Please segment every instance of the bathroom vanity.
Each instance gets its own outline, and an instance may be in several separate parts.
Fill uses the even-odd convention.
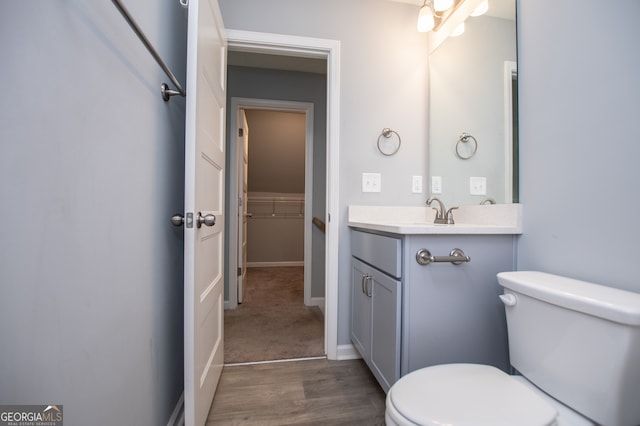
[[[514,270],[514,236],[521,233],[521,205],[461,206],[454,225],[433,225],[433,211],[427,208],[349,206],[349,224],[351,231],[351,340],[385,391],[402,376],[417,369],[436,364],[469,362],[493,365],[505,371],[509,368],[506,325],[503,306],[498,297],[502,292],[496,277],[497,272]],[[461,249],[464,253],[451,257],[453,249]]]

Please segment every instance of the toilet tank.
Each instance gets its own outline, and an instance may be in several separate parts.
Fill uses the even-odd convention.
[[[640,424],[640,294],[541,272],[520,271],[498,273],[498,281],[505,291],[501,298],[505,305],[508,331],[510,360],[513,367],[520,373],[551,396],[599,424],[610,426],[635,426]]]

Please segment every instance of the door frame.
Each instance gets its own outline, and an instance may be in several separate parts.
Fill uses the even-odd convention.
[[[325,348],[328,359],[338,359],[338,291],[339,269],[339,243],[338,239],[340,226],[339,201],[339,181],[340,91],[340,41],[334,40],[226,29],[228,50],[327,59],[327,131],[326,200],[325,295]]]
[[[505,203],[513,203],[513,186],[514,164],[513,151],[514,143],[513,136],[514,132],[513,123],[513,80],[517,78],[517,62],[513,61],[505,61],[503,67],[503,85],[504,89],[503,93],[504,115],[504,132],[505,178],[504,183],[505,189],[504,193]]]
[[[313,145],[314,107],[313,103],[305,102],[252,98],[232,97],[230,104],[230,130],[235,131],[239,126],[237,117],[240,109],[276,111],[283,112],[305,112],[305,184],[304,207],[304,301],[305,305],[311,305],[311,274],[312,252],[312,223],[309,219],[312,215],[313,185]],[[229,298],[227,308],[232,309],[236,308],[238,304],[237,289],[237,274],[233,273],[239,266],[236,258],[229,258]],[[237,202],[231,202],[229,208],[229,230],[235,230],[239,225],[238,215],[239,211],[239,206]],[[230,158],[228,167],[230,176],[237,176],[238,152],[230,148],[229,152]],[[230,195],[229,199],[236,199],[241,194],[237,179],[230,179],[229,186]],[[229,236],[229,253],[237,253],[239,241]]]

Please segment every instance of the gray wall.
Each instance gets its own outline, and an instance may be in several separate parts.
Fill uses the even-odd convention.
[[[248,171],[248,210],[252,215],[248,220],[247,245],[247,260],[249,264],[264,263],[276,265],[291,262],[304,262],[304,228],[305,218],[298,214],[304,210],[305,173],[306,114],[297,112],[254,110],[247,110],[246,115],[249,131],[248,150],[249,154]],[[274,201],[282,198],[292,196],[297,199]]]
[[[248,110],[246,113],[249,130],[249,149],[248,192],[255,192],[297,193],[302,195],[305,191],[305,157],[306,117],[305,113],[276,111]],[[324,141],[318,143],[324,145]]]
[[[247,222],[247,258],[248,266],[291,266],[304,264],[304,227],[306,220],[311,221],[311,218],[304,218],[304,193],[295,194],[275,193],[249,193],[248,200],[248,210],[252,215]]]
[[[64,404],[65,424],[113,424],[114,415],[130,424],[165,425],[183,390],[182,319],[182,233],[169,225],[170,214],[183,211],[184,99],[162,102],[158,86],[166,79],[111,2],[53,1],[3,2],[0,32],[3,90],[0,100],[0,199],[5,220],[0,229],[0,403]],[[186,15],[177,2],[126,1],[127,6],[178,77],[184,84]]]
[[[606,4],[595,0],[582,1],[521,0],[519,6],[519,55],[521,200],[524,205],[524,234],[518,243],[518,270],[537,269],[640,292],[640,284],[635,263],[640,253],[638,242],[640,233],[638,189],[636,185],[640,146],[637,126],[640,115],[640,85],[637,71],[640,67],[640,27],[636,24],[640,13],[640,2],[617,0]]]
[[[326,177],[326,75],[312,73],[272,70],[233,66],[229,66],[227,77],[227,107],[230,108],[230,101],[232,97],[308,102],[314,104],[313,189],[312,211],[313,215],[321,218],[325,217]],[[325,234],[314,226],[312,230],[312,274],[311,297],[324,297]],[[228,299],[228,282],[225,282],[225,299]],[[230,112],[227,116],[227,129],[230,125]],[[227,145],[229,146],[229,138],[231,133],[227,131]],[[221,1],[221,8],[225,20],[223,5]],[[227,183],[231,177],[226,175]],[[225,21],[225,27],[229,27]]]
[[[347,205],[352,204],[391,205],[424,205],[426,194],[411,194],[411,175],[427,176],[427,54],[427,36],[416,31],[417,6],[383,0],[319,0],[311,1],[283,0],[219,0],[226,28],[341,40],[341,73],[339,203],[341,227],[339,231],[340,244],[338,304],[338,344],[349,344],[350,280],[350,241],[347,223]],[[396,155],[386,158],[376,149],[376,141],[384,127],[390,127],[402,136],[402,147]],[[361,193],[362,172],[377,172],[382,174],[382,193]]]

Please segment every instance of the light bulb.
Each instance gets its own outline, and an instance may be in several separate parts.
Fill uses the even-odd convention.
[[[485,0],[477,6],[470,15],[474,17],[479,16],[487,12],[489,5],[488,0]]]
[[[434,0],[434,9],[439,12],[444,11],[450,8],[453,4],[453,0]]]
[[[420,9],[417,23],[417,27],[419,32],[427,32],[431,31],[434,27],[435,23],[434,17],[430,6],[426,5]]]

